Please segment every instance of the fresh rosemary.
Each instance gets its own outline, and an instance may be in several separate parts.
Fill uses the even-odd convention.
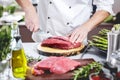
[[[102,69],[102,65],[98,62],[93,62],[85,66],[81,67],[74,71],[74,80],[77,80],[79,78],[84,78],[88,77],[89,73],[90,75],[91,70],[93,70],[94,68],[94,72],[95,72],[99,73]]]

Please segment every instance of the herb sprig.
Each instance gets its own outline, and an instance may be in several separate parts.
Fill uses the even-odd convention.
[[[7,25],[4,25],[0,27],[0,61],[4,60],[5,59],[6,59],[8,53],[10,53],[10,49],[11,37],[11,27]]]
[[[84,78],[89,77],[87,76],[91,73],[89,72],[94,69],[94,72],[99,73],[102,69],[102,65],[98,62],[93,62],[85,66],[81,67],[74,71],[74,80],[77,80],[79,78]]]
[[[36,58],[35,58],[31,56],[27,56],[27,62],[29,63],[33,61],[40,61],[42,59],[40,57]]]

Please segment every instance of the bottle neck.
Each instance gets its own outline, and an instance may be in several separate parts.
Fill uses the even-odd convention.
[[[17,22],[13,22],[11,25],[12,30],[11,31],[12,35],[11,33],[12,37],[13,38],[17,36],[21,36],[20,35],[18,24]]]

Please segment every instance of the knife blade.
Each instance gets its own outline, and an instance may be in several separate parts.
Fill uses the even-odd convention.
[[[80,59],[82,59],[84,55],[85,55],[87,51],[90,47],[91,45],[88,43],[82,53],[80,57]]]

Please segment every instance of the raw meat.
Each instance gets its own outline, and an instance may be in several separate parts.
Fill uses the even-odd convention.
[[[32,73],[33,74],[36,76],[37,76],[41,75],[45,73],[44,70],[40,69],[33,68]]]
[[[51,47],[52,48],[65,49],[66,50],[67,49],[71,49],[76,48],[81,46],[81,43],[80,42],[76,43],[74,43],[70,42],[68,38],[59,36],[60,37],[51,37],[45,40],[44,39],[41,45],[42,46]]]
[[[63,74],[69,71],[74,70],[78,65],[79,67],[80,63],[74,60],[64,57],[50,57],[46,59],[39,62],[35,64],[33,69],[35,69],[35,73],[36,71],[35,75],[38,75],[36,74],[38,70],[48,70],[52,73],[59,74]],[[34,76],[34,73],[33,74]],[[38,74],[39,76],[39,73]]]
[[[74,70],[78,65],[79,67],[80,63],[74,60],[67,58],[63,57],[60,57],[59,60],[54,63],[52,67],[51,65],[50,72],[57,74],[63,74],[69,71]]]
[[[55,57],[50,57],[48,58],[43,60],[37,63],[36,63],[34,67],[37,69],[49,70],[53,64],[57,61],[58,61],[59,58]]]

